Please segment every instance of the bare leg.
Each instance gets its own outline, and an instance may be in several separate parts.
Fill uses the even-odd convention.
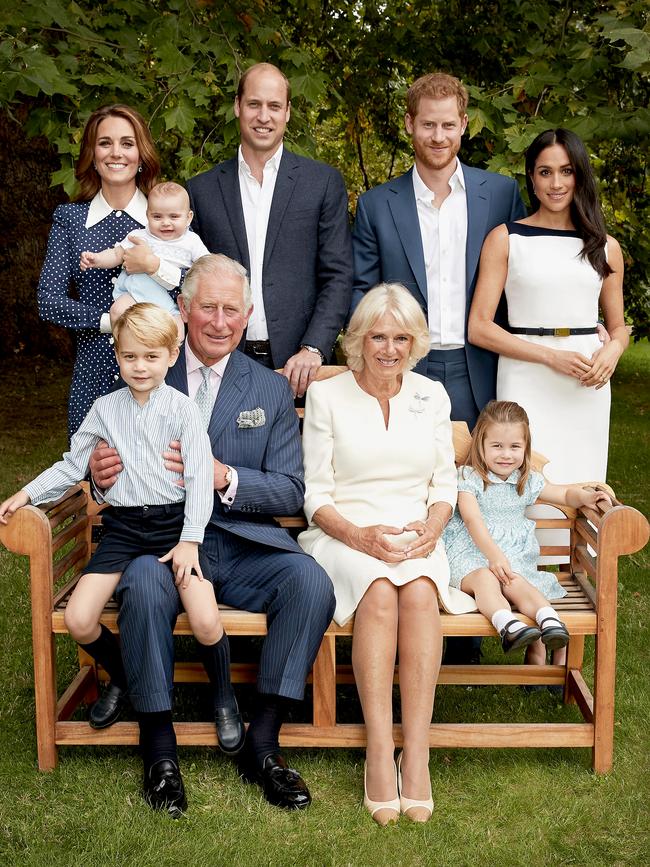
[[[352,664],[363,713],[367,737],[367,796],[374,801],[389,801],[396,797],[396,787],[394,757],[394,743],[392,729],[392,691],[397,642],[398,606],[398,591],[387,579],[377,579],[370,586],[359,604],[355,616],[352,655]],[[384,815],[393,811],[381,810],[374,817],[381,825],[392,817]]]
[[[220,640],[224,632],[213,587],[209,580],[200,580],[193,575],[186,589],[178,588],[179,594],[190,623],[190,627],[197,641],[204,645],[212,645]]]
[[[100,634],[100,617],[106,604],[113,595],[122,573],[87,573],[80,578],[68,602],[64,616],[64,620],[66,627],[75,641],[80,644],[88,644],[96,640]]]
[[[494,574],[488,568],[482,568],[468,574],[461,582],[461,589],[475,598],[478,610],[490,620],[496,611],[502,609],[510,609],[511,607],[504,593],[502,586]]]
[[[427,800],[431,793],[429,766],[429,727],[432,715],[435,691],[440,665],[442,649],[442,637],[437,590],[430,578],[422,577],[399,588],[399,618],[398,631],[399,677],[401,700],[404,747],[401,769],[402,773],[402,794],[409,799]],[[411,808],[407,814],[415,821],[425,821],[431,814],[424,808]]]
[[[504,594],[513,602],[522,613],[533,619],[539,608],[549,605],[545,597],[522,576],[518,576],[504,589]],[[540,639],[527,647],[525,660],[528,664],[541,665],[546,664],[546,648]]]
[[[111,323],[111,327],[114,327],[114,325],[117,320],[127,309],[136,304],[136,302],[130,294],[126,293],[119,296],[117,300],[114,301],[110,308],[109,312]]]

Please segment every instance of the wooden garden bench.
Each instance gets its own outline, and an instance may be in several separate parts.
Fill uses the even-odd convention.
[[[570,564],[557,576],[569,593],[555,605],[571,633],[566,665],[442,665],[438,683],[473,685],[562,684],[565,702],[577,704],[584,721],[575,723],[462,723],[431,723],[429,744],[433,747],[591,747],[594,771],[604,774],[612,767],[615,681],[618,557],[638,551],[648,540],[649,524],[640,512],[615,500],[613,505],[595,511],[563,508],[564,518],[537,520],[538,528],[569,528],[571,541],[567,547],[542,548],[542,553],[570,556]],[[42,507],[27,506],[15,514],[7,526],[0,525],[0,540],[10,551],[30,557],[33,656],[38,762],[42,771],[56,767],[58,746],[138,744],[138,728],[136,722],[119,722],[104,730],[94,730],[85,722],[71,719],[80,704],[95,701],[100,673],[85,652],[79,651],[79,672],[58,697],[55,644],[56,636],[66,633],[64,613],[68,598],[93,547],[93,528],[101,522],[101,510],[89,496],[86,484],[73,486],[60,500]],[[353,621],[341,627],[331,622],[312,670],[312,723],[286,723],[281,729],[281,744],[291,747],[364,747],[365,733],[363,723],[342,723],[337,720],[337,684],[354,684],[351,665],[337,663],[337,640],[352,635]],[[489,620],[479,613],[453,615],[441,614],[444,636],[490,636],[496,634]],[[265,615],[222,607],[223,624],[229,636],[263,636],[266,631]],[[216,745],[214,722],[176,722],[179,745]],[[207,679],[200,662],[176,662],[175,683],[202,682]],[[594,686],[591,692],[581,673],[586,635],[595,635]],[[457,462],[463,462],[470,444],[466,424],[454,422],[454,440]],[[254,683],[256,672],[253,664],[234,662],[231,675],[234,683]],[[101,621],[117,633],[117,607],[109,602]],[[306,526],[302,517],[283,517],[275,519],[284,527],[296,530]],[[176,635],[191,635],[186,614],[179,615],[175,630]],[[394,731],[396,744],[402,743],[398,724]],[[328,370],[324,375],[337,373],[341,368]]]

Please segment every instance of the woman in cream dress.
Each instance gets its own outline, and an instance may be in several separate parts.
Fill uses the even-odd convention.
[[[519,402],[529,415],[533,449],[548,458],[543,474],[551,483],[566,484],[606,480],[610,401],[609,381],[629,340],[625,325],[622,284],[624,267],[620,244],[606,232],[595,181],[585,146],[576,134],[562,128],[543,132],[531,144],[526,155],[526,180],[533,213],[523,220],[494,228],[483,245],[478,281],[470,313],[468,331],[471,342],[498,353],[497,399]],[[541,545],[568,545],[568,531],[541,530],[537,534]],[[509,330],[502,328],[492,320],[503,291],[508,301]],[[602,344],[596,332],[600,307],[611,340]],[[530,517],[559,516],[553,507],[536,506],[528,512]],[[526,659],[531,662],[544,662],[542,645],[530,649]],[[540,559],[541,563],[567,562],[556,555]]]
[[[333,582],[337,603],[334,619],[342,625],[355,613],[352,661],[367,731],[367,752],[365,805],[380,824],[396,820],[400,811],[416,821],[427,821],[433,809],[428,764],[428,734],[442,645],[439,605],[454,613],[476,610],[472,598],[449,586],[449,571],[441,535],[456,503],[456,473],[451,430],[449,398],[441,385],[409,370],[428,352],[429,334],[424,314],[409,292],[397,284],[381,284],[366,295],[353,314],[344,345],[350,370],[331,379],[312,384],[307,394],[303,440],[306,485],[305,510],[310,526],[299,538],[300,545],[325,568]],[[398,791],[392,730],[392,685],[396,653],[399,657],[404,750],[398,761],[400,785]]]

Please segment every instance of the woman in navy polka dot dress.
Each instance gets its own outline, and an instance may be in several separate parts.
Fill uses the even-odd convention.
[[[109,309],[112,302],[113,280],[120,269],[80,271],[80,254],[86,250],[101,251],[123,239],[129,231],[143,227],[146,222],[146,195],[157,181],[160,165],[150,133],[142,117],[129,106],[116,104],[99,108],[90,117],[84,131],[76,173],[80,191],[74,202],[56,207],[45,260],[38,287],[38,303],[41,318],[75,330],[76,356],[69,399],[68,428],[69,438],[76,431],[96,398],[108,392],[114,384],[118,370],[110,335]]]

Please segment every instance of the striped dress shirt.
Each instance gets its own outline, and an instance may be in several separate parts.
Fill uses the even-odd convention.
[[[23,488],[35,505],[57,499],[72,485],[85,478],[89,468],[89,458],[101,438],[118,451],[123,465],[115,483],[104,494],[105,501],[114,506],[125,507],[179,503],[185,499],[184,524],[180,541],[201,542],[214,505],[213,476],[213,458],[209,437],[202,424],[198,408],[190,398],[164,383],[152,391],[146,404],[140,407],[127,386],[97,399],[71,441],[70,451],[63,454],[63,458]],[[180,440],[184,469],[182,476],[165,469],[162,454],[173,440]],[[174,483],[181,478],[185,479],[185,489]]]

